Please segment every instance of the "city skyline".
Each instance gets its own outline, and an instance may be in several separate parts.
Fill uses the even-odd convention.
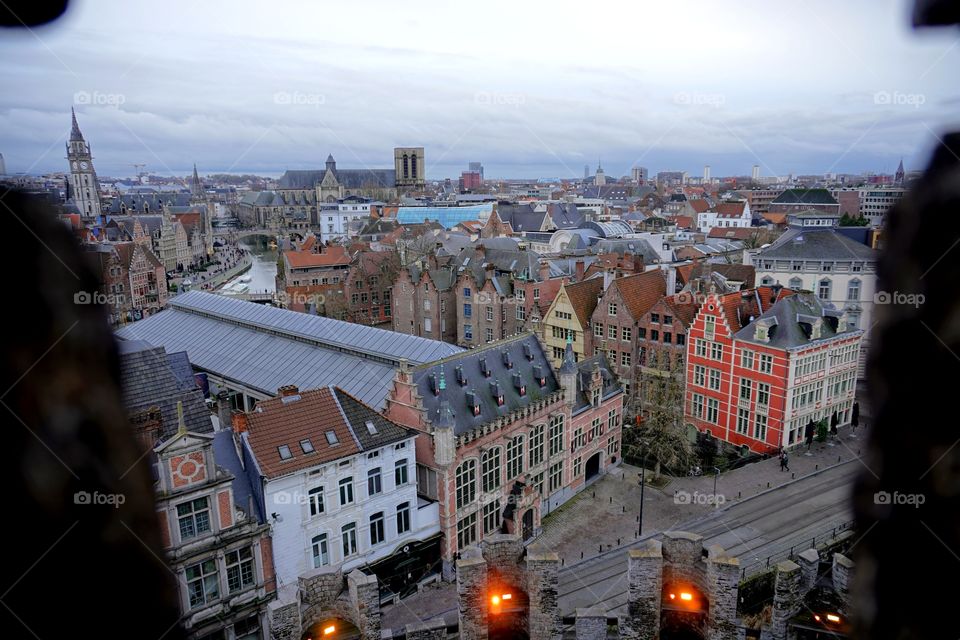
[[[108,12],[84,3],[71,10],[61,25],[13,35],[0,45],[10,63],[2,72],[7,85],[21,88],[0,98],[0,122],[6,134],[0,144],[10,173],[63,171],[60,147],[69,132],[64,114],[75,105],[101,174],[134,175],[133,163],[146,163],[155,174],[187,174],[195,161],[203,172],[281,174],[284,170],[317,167],[330,152],[346,167],[386,166],[393,146],[426,146],[428,179],[455,178],[471,160],[483,160],[487,178],[580,177],[585,162],[593,168],[601,155],[607,175],[626,176],[634,165],[700,174],[705,163],[715,175],[747,175],[755,163],[764,175],[893,172],[902,155],[908,168],[918,168],[939,133],[955,119],[949,73],[959,53],[948,33],[917,40],[903,24],[908,3],[889,1],[882,11],[862,1],[838,7],[815,2],[786,21],[759,11],[737,14],[693,3],[647,9],[638,24],[516,6],[504,14],[495,7],[471,17],[470,28],[457,28],[444,7],[425,7],[413,18],[389,4],[372,7],[363,28],[317,30],[316,24],[347,24],[346,8],[282,10],[252,6],[232,13],[175,3],[167,10],[181,18],[176,32],[160,38],[143,11],[120,4]],[[689,11],[704,18],[691,25],[683,20]],[[800,37],[816,46],[784,46]]]

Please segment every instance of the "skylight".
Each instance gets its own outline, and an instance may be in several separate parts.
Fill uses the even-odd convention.
[[[280,445],[278,448],[279,455],[282,460],[286,460],[291,459],[293,455],[288,445]]]
[[[325,435],[329,445],[335,445],[339,443],[339,441],[334,431],[327,431]]]
[[[365,424],[367,430],[370,435],[376,435],[378,432],[376,427],[373,422],[368,420]]]
[[[300,441],[301,448],[305,454],[308,454],[314,452],[314,448],[311,441],[309,439],[305,439]]]

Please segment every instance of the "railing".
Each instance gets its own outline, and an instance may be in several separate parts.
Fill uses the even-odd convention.
[[[741,581],[749,577],[765,571],[782,560],[795,559],[798,554],[810,548],[817,548],[818,544],[834,539],[841,533],[852,529],[855,523],[851,520],[833,526],[828,530],[811,538],[808,544],[804,539],[786,549],[768,556],[763,560],[759,560],[745,566],[741,570]]]

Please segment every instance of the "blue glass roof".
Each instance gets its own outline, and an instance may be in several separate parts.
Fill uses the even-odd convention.
[[[398,207],[397,221],[401,223],[422,223],[428,220],[438,222],[448,229],[463,221],[472,220],[486,221],[493,210],[493,203],[483,203],[485,204],[455,207]]]

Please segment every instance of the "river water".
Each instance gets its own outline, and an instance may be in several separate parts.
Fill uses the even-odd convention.
[[[275,281],[277,270],[277,250],[269,247],[264,237],[254,237],[240,244],[249,251],[253,260],[251,268],[240,276],[228,282],[219,292],[228,295],[235,292],[252,294],[257,293],[271,293],[275,291]]]

